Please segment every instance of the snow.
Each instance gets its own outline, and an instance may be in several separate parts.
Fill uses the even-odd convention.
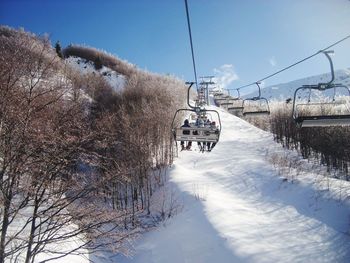
[[[280,175],[269,161],[269,156],[274,153],[283,156],[287,151],[274,141],[271,135],[220,109],[214,108],[220,112],[223,128],[220,141],[211,153],[199,153],[194,144],[193,151],[181,151],[170,171],[170,184],[178,193],[183,206],[183,211],[167,221],[164,225],[153,231],[148,232],[136,242],[133,257],[127,257],[118,255],[99,262],[146,263],[215,262],[350,262],[350,238],[349,234],[350,204],[348,199],[350,186],[348,182],[320,177],[319,173],[322,169],[301,174],[292,181],[289,174]],[[304,161],[306,170],[313,166]],[[297,153],[290,152],[285,156],[297,156]]]
[[[93,62],[89,61],[86,60],[78,57],[71,56],[66,59],[67,63],[84,74],[98,74],[102,76],[107,82],[116,92],[120,92],[125,86],[126,82],[126,77],[109,68],[104,66],[102,66],[102,68],[98,70],[95,69]]]
[[[167,187],[176,197],[177,214],[166,221],[160,226],[146,233],[134,243],[133,253],[129,256],[101,251],[90,254],[86,251],[81,251],[85,256],[71,255],[51,262],[58,263],[73,262],[120,263],[210,263],[214,262],[223,263],[247,262],[251,263],[286,262],[350,262],[350,182],[325,177],[325,167],[315,165],[303,159],[295,152],[283,149],[279,144],[274,142],[271,134],[261,130],[217,107],[209,107],[220,112],[222,127],[221,139],[212,152],[200,153],[194,143],[192,151],[181,151],[169,171],[169,181]],[[275,156],[298,162],[303,167],[303,173],[294,168],[276,167],[271,161]],[[76,240],[65,243],[65,249],[76,246]],[[36,261],[48,259],[52,255],[41,255]]]

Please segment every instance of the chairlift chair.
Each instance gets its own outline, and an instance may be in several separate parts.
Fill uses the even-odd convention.
[[[221,91],[217,91],[215,92],[214,92],[213,96],[214,94],[214,98],[219,98],[224,95]]]
[[[334,84],[334,72],[332,60],[329,54],[334,52],[332,51],[322,51],[326,56],[330,64],[331,72],[331,80],[326,83],[320,83],[313,85],[304,85],[296,89],[294,93],[293,109],[292,114],[293,118],[299,127],[317,127],[340,126],[350,126],[350,110],[346,102],[349,102],[350,94],[350,89],[346,86],[342,84]],[[333,96],[331,101],[319,101],[317,102],[311,101],[311,91],[316,90],[324,93],[333,88]],[[309,98],[307,103],[297,103],[297,100],[302,90],[309,90]],[[340,89],[345,90],[347,99],[340,101],[336,101],[336,92]]]
[[[256,116],[269,115],[270,111],[269,104],[267,99],[263,97],[261,97],[261,89],[259,84],[261,83],[257,82],[255,84],[257,85],[258,89],[258,96],[250,98],[244,99],[242,104],[243,110],[243,116]]]
[[[297,89],[294,94],[293,113],[293,118],[297,124],[301,127],[316,127],[339,126],[346,126],[350,125],[350,111],[349,106],[345,103],[350,100],[341,101],[337,101],[334,95],[331,101],[321,101],[315,102],[310,99],[305,103],[297,103],[297,97],[300,92],[298,91],[307,89],[311,91],[312,90],[325,91],[331,89],[341,88],[345,90],[347,94],[346,96],[350,99],[350,91],[348,87],[344,85],[338,84],[332,84],[322,87],[321,88],[319,83],[318,85],[305,85]]]
[[[224,103],[226,103],[231,97],[229,91],[228,89],[228,93],[225,94],[223,93],[220,94],[222,95],[214,97],[214,100],[216,104],[220,106],[221,105]]]
[[[187,102],[190,109],[178,109],[175,113],[172,122],[172,133],[177,146],[177,141],[192,142],[196,141],[197,142],[201,142],[205,143],[209,142],[212,143],[216,143],[219,141],[221,130],[221,122],[219,113],[215,110],[209,110],[195,106],[190,105],[189,100],[189,93],[190,89],[194,83],[191,81],[188,91],[188,95]],[[191,112],[190,116],[196,115],[197,119],[206,120],[213,112],[217,117],[219,126],[197,126],[193,123],[188,127],[175,127],[175,121],[177,117],[180,112]]]
[[[234,89],[237,91],[237,95],[232,97],[231,98],[230,100],[231,104],[232,105],[227,108],[228,111],[234,114],[238,114],[242,113],[243,109],[243,99],[241,98],[239,89]]]
[[[235,95],[231,96],[231,99],[236,101],[237,100],[242,100],[241,96],[240,95],[240,89],[238,88],[239,89],[235,89],[237,93],[237,95]]]
[[[231,106],[226,109],[230,112],[231,111],[240,111],[242,112],[244,108],[243,105],[243,100],[240,100],[235,102],[231,105],[233,106]]]
[[[226,110],[228,111],[228,108],[233,106],[233,104],[229,102],[225,102],[221,104],[220,103],[220,107],[221,107]]]

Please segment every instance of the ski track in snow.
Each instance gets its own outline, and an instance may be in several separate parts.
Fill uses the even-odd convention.
[[[284,151],[281,146],[274,142],[271,134],[263,131],[224,111],[220,110],[223,127],[220,141],[211,153],[199,153],[198,151],[180,152],[170,172],[170,184],[181,193],[184,207],[182,212],[168,221],[166,225],[146,234],[136,242],[134,257],[127,258],[119,255],[105,260],[100,257],[100,262],[146,263],[166,263],[253,262],[350,262],[350,244],[349,225],[350,206],[347,201],[340,202],[333,199],[320,197],[319,192],[312,187],[312,183],[299,180],[294,183],[287,182],[277,175],[271,164],[266,159],[266,154],[272,150]]]

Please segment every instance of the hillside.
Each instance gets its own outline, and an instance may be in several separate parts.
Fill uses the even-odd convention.
[[[189,152],[181,152],[169,172],[169,187],[173,193],[173,206],[177,208],[178,214],[168,220],[164,226],[148,233],[136,242],[135,250],[131,259],[111,254],[96,254],[91,258],[97,262],[147,263],[210,262],[230,263],[243,262],[347,262],[350,257],[350,243],[349,228],[350,204],[349,200],[350,188],[349,182],[328,178],[324,167],[312,165],[298,156],[295,152],[285,150],[278,144],[273,142],[272,135],[259,129],[236,117],[219,109],[223,125],[223,132],[221,140],[211,153],[200,153],[195,149]]]
[[[171,76],[164,76],[139,69],[133,65],[96,49],[74,46],[74,52],[82,52],[77,56],[69,55],[65,60],[52,46],[48,36],[40,36],[0,25],[0,187],[0,262],[35,262],[58,259],[68,255],[75,256],[104,247],[123,253],[122,246],[150,227],[159,224],[161,211],[150,210],[155,201],[152,195],[163,183],[167,167],[172,163],[173,157],[169,120],[173,118],[174,111],[184,104],[186,91],[183,82]],[[86,53],[93,56],[87,58]]]

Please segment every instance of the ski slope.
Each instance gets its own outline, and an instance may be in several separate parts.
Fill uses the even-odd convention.
[[[193,144],[193,150],[180,152],[170,172],[170,183],[177,194],[177,200],[183,207],[182,211],[159,228],[146,234],[136,242],[133,256],[129,258],[121,256],[110,257],[107,261],[100,258],[100,262],[145,263],[194,263],[271,262],[350,262],[350,201],[343,196],[349,196],[349,183],[335,180],[327,180],[329,190],[325,190],[324,180],[311,172],[299,176],[293,183],[278,174],[268,160],[269,153],[277,152],[282,154],[286,151],[273,141],[272,135],[257,128],[236,117],[219,109],[223,126],[221,140],[211,153],[199,153]],[[309,166],[305,160],[305,168]]]

